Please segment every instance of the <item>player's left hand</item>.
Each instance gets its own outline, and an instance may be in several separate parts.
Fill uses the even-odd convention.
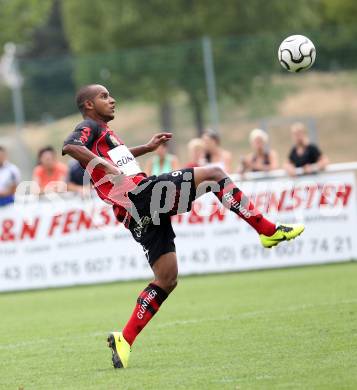
[[[160,145],[167,142],[168,141],[172,138],[172,133],[164,132],[156,134],[155,134],[147,144],[146,146],[147,146],[150,151],[153,151],[157,149],[159,145]]]

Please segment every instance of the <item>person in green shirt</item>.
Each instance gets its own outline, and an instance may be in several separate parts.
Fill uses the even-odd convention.
[[[161,174],[170,172],[179,169],[179,163],[178,158],[174,155],[169,153],[167,144],[161,144],[157,149],[155,154],[151,159],[147,161],[145,172],[149,175],[155,175],[157,176]]]

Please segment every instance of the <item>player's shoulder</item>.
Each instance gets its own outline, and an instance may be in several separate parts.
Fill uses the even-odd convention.
[[[99,128],[99,123],[92,119],[88,118],[86,119],[85,119],[78,124],[77,125],[75,129],[78,130],[80,130],[84,128],[89,128],[95,131],[97,131]]]

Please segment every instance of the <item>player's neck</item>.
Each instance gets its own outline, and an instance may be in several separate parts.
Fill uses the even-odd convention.
[[[102,117],[95,113],[89,112],[88,112],[83,115],[84,120],[85,119],[90,119],[95,121],[96,122],[104,124],[107,126],[108,121],[102,118]]]

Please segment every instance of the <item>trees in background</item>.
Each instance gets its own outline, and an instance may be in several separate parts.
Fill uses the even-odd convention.
[[[0,38],[0,47],[2,47],[5,43],[10,41],[19,44],[26,46],[26,45],[31,44],[33,30],[44,22],[47,18],[52,4],[52,0],[0,0],[0,23],[1,27]]]
[[[13,42],[19,45],[20,54],[23,53],[27,46],[31,44],[31,34],[35,27],[40,25],[47,17],[51,4],[51,0],[0,0],[0,55],[1,55],[4,44],[8,42]],[[0,121],[4,122],[13,120],[13,113],[11,99],[11,94],[7,87],[1,84],[0,78]]]
[[[298,33],[322,37],[324,42],[319,42],[319,56],[327,60],[322,62],[326,66],[331,66],[329,59],[342,50],[346,51],[355,30],[356,4],[354,0],[298,0],[294,1],[270,0],[219,0],[105,0],[94,2],[83,0],[0,0],[1,43],[11,39],[24,47],[23,67],[28,77],[27,85],[36,95],[34,101],[48,95],[48,112],[59,117],[70,111],[68,103],[72,104],[70,96],[77,85],[90,82],[101,82],[107,84],[119,96],[127,99],[138,98],[158,102],[162,125],[167,128],[173,128],[171,98],[182,91],[186,94],[198,131],[204,128],[204,110],[207,100],[204,76],[201,38],[206,35],[212,38],[219,96],[228,95],[239,101],[246,99],[252,92],[267,85],[272,73],[278,70],[276,53],[279,43],[287,34]],[[36,110],[34,105],[30,113],[35,119],[40,111],[47,110],[46,105]],[[339,34],[330,33],[330,26],[340,30]]]
[[[73,106],[73,95],[72,62],[70,58],[71,52],[63,27],[61,0],[0,0],[0,21],[2,28],[0,39],[1,44],[10,41],[16,43],[18,47],[18,57],[20,69],[25,81],[23,91],[26,115],[26,119],[51,119],[51,117],[59,117],[71,111]]]
[[[32,29],[30,41],[22,56],[20,64],[26,81],[24,88],[24,96],[26,104],[26,113],[31,118],[35,117],[50,121],[52,117],[60,117],[65,112],[70,112],[73,107],[73,91],[74,87],[73,74],[73,62],[70,56],[71,53],[68,41],[64,31],[61,4],[61,0],[52,0],[48,12],[47,17],[43,19],[41,24]]]
[[[208,36],[215,40],[214,48],[215,62],[218,76],[217,83],[219,93],[229,94],[237,99],[243,99],[249,92],[254,78],[268,74],[275,59],[275,47],[271,48],[272,38],[268,33],[282,31],[292,27],[301,28],[318,23],[317,13],[312,10],[318,2],[311,0],[301,0],[293,3],[276,0],[266,1],[262,0],[238,1],[223,0],[219,2],[211,0],[148,0],[144,2],[140,0],[121,1],[103,0],[86,7],[86,0],[64,0],[63,4],[66,29],[73,52],[78,55],[85,55],[89,53],[108,52],[116,53],[112,61],[108,61],[108,55],[104,54],[100,65],[100,60],[81,62],[77,72],[77,81],[100,80],[104,68],[104,75],[111,75],[107,81],[113,89],[122,96],[130,97],[130,90],[140,91],[140,97],[153,99],[159,103],[162,123],[167,128],[172,126],[169,113],[171,96],[179,91],[184,91],[188,97],[198,131],[202,130],[204,126],[203,113],[207,98],[204,75],[201,37]],[[248,38],[239,41],[232,39],[227,42],[218,39],[228,35],[245,37],[254,34],[260,34],[257,45],[251,45]],[[141,51],[130,49],[139,47],[150,47]],[[174,47],[170,46],[174,42],[178,43]]]

